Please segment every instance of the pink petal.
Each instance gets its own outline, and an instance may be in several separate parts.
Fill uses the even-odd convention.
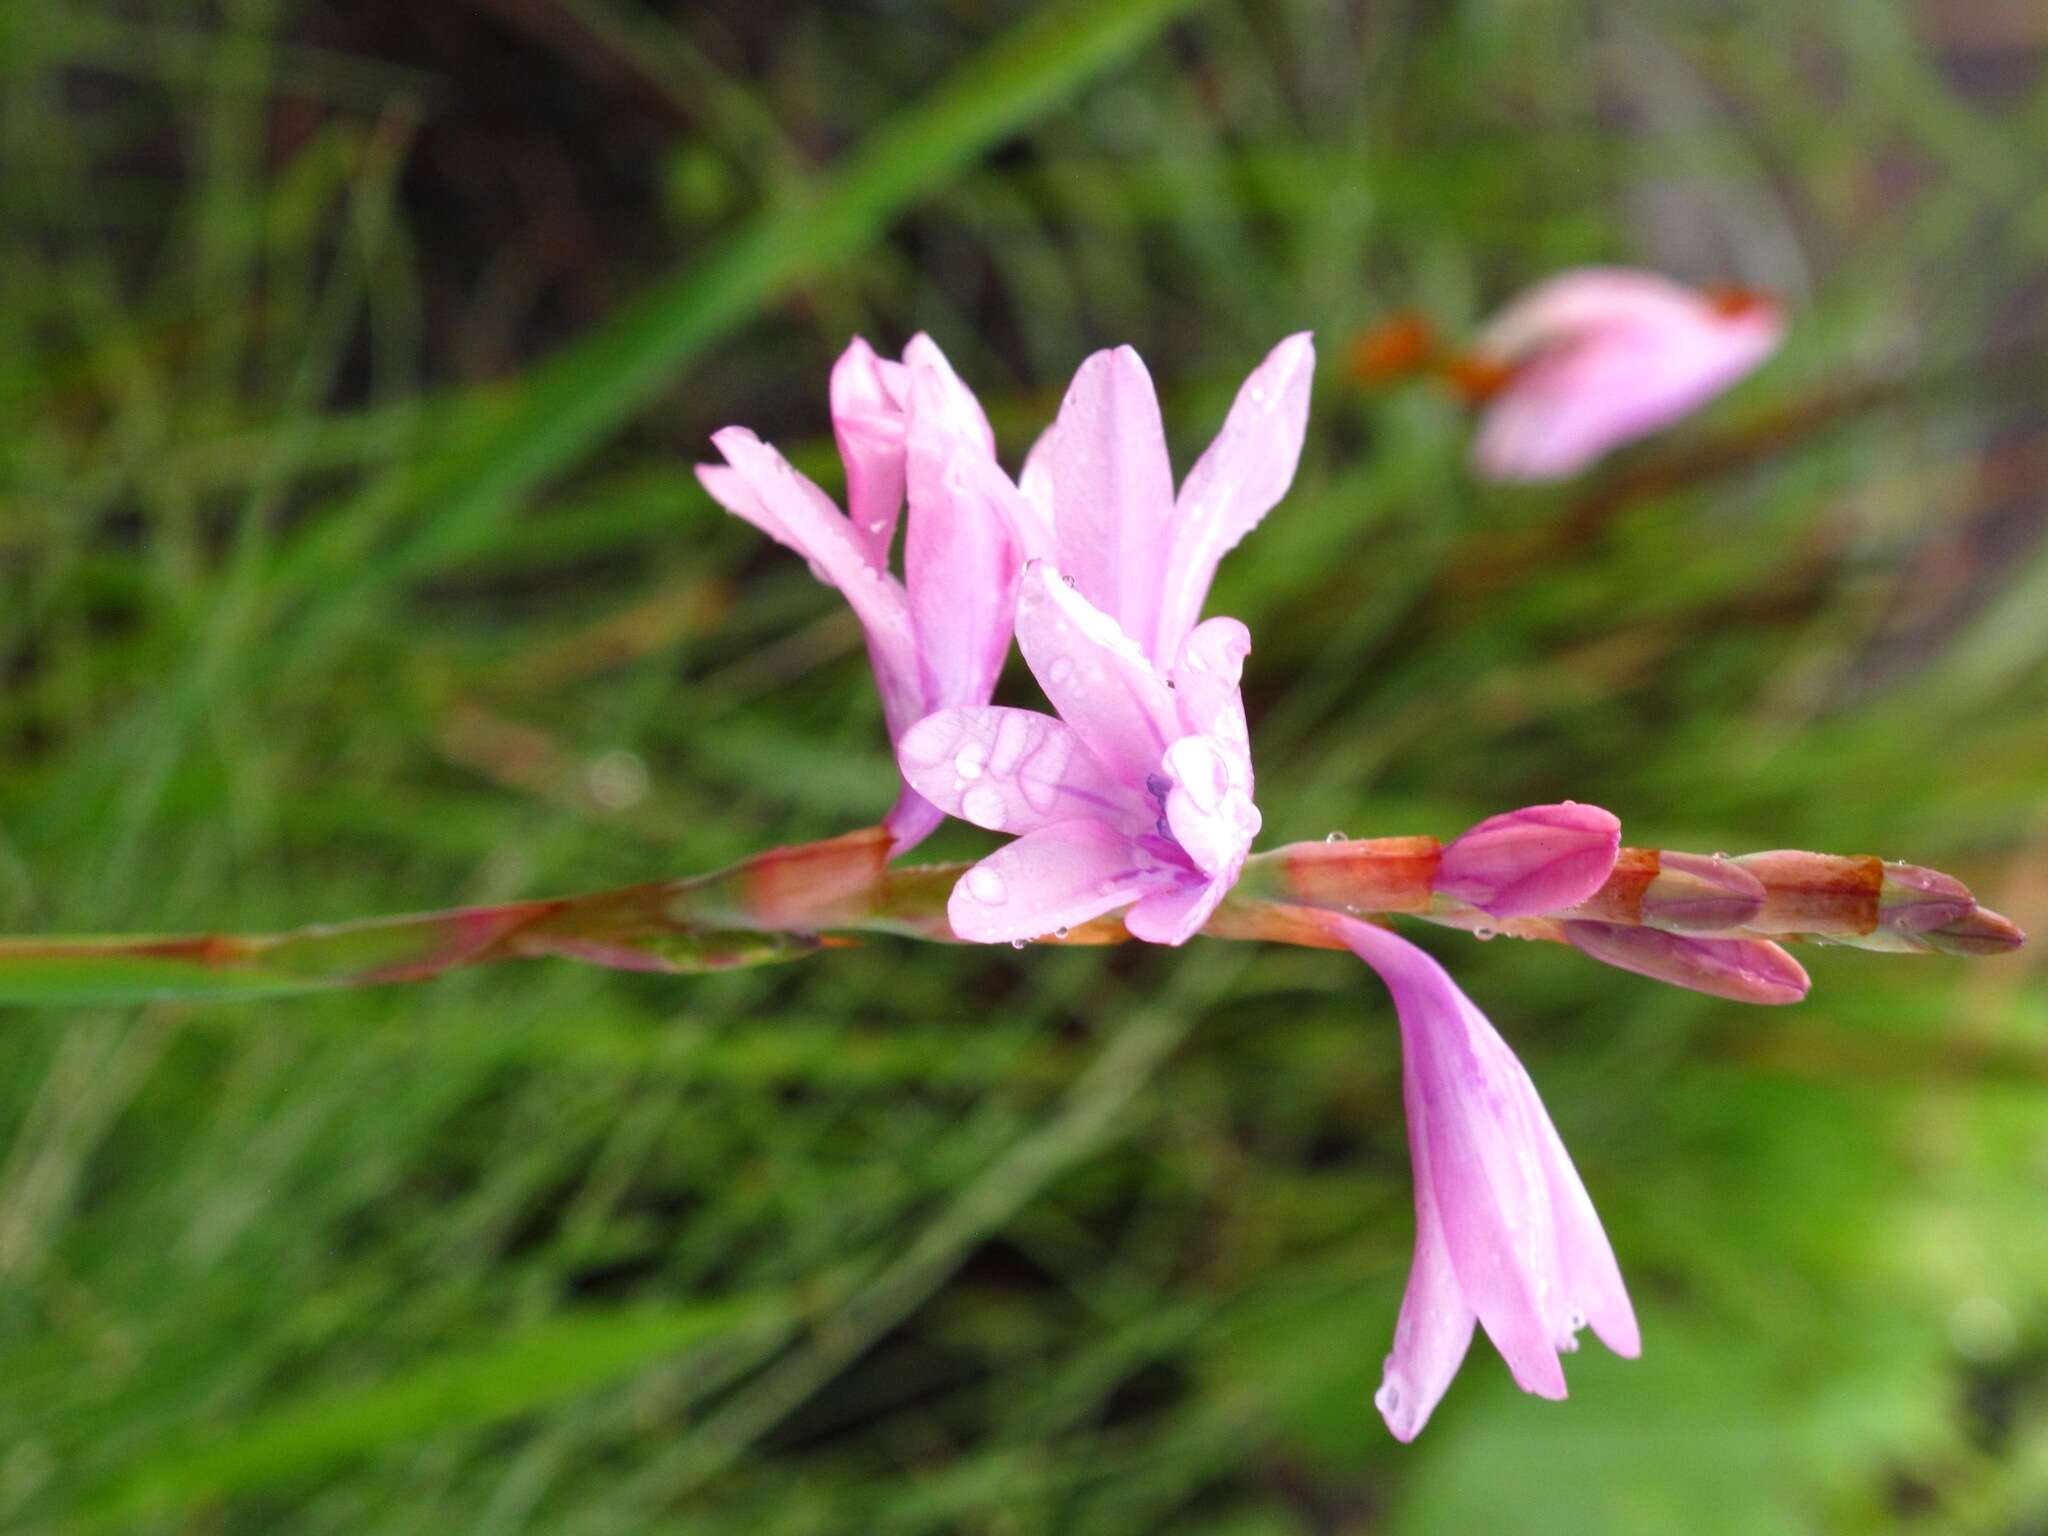
[[[1029,940],[1084,922],[1131,902],[1159,884],[1162,875],[1122,832],[1100,821],[1074,820],[1040,827],[1003,846],[968,870],[955,887],[947,907],[954,933],[964,941],[990,943]]]
[[[946,430],[977,447],[985,457],[994,458],[996,450],[994,435],[985,413],[974,394],[959,377],[935,341],[927,334],[919,332],[905,346],[902,365],[913,374],[926,374],[935,386],[934,396]]]
[[[1166,818],[1175,841],[1202,873],[1234,884],[1262,820],[1252,801],[1249,759],[1226,750],[1211,737],[1190,734],[1172,743],[1162,757],[1159,770],[1169,786],[1165,799]]]
[[[1039,561],[1025,570],[1018,597],[1016,634],[1024,659],[1062,719],[1074,729],[1096,759],[1124,784],[1140,789],[1155,771],[1168,744],[1181,734],[1171,692],[1129,636],[1050,567]]]
[[[1538,1148],[1550,1191],[1560,1275],[1557,1302],[1566,1308],[1562,1330],[1573,1333],[1581,1323],[1590,1323],[1597,1336],[1619,1357],[1636,1359],[1642,1351],[1639,1328],[1614,1255],[1589,1195],[1532,1084],[1527,1087],[1526,1110],[1538,1129]]]
[[[1599,890],[1611,874],[1619,848],[1620,826],[1615,816],[1596,806],[1569,803],[1535,806],[1487,818],[1445,848],[1434,885],[1437,891],[1501,918],[1535,915],[1574,906]]]
[[[1136,938],[1144,942],[1173,946],[1181,945],[1201,930],[1234,883],[1234,873],[1231,878],[1202,880],[1186,879],[1166,890],[1147,895],[1125,914],[1125,928]]]
[[[1693,289],[1655,272],[1620,267],[1598,266],[1566,270],[1540,282],[1508,305],[1483,328],[1475,340],[1476,350],[1489,357],[1513,361],[1564,339],[1606,327],[1638,325],[1660,330],[1685,324],[1704,307],[1701,296]]]
[[[1163,665],[1176,655],[1183,639],[1196,624],[1219,562],[1287,492],[1295,473],[1304,439],[1314,367],[1314,351],[1309,333],[1300,333],[1278,344],[1242,386],[1219,434],[1188,475],[1176,502],[1171,533],[1171,550],[1151,654]]]
[[[1203,734],[1246,756],[1246,770],[1249,777],[1249,738],[1239,685],[1244,659],[1251,649],[1249,632],[1239,620],[1219,616],[1199,624],[1182,643],[1170,674],[1181,721],[1187,731]]]
[[[962,426],[959,401],[949,400],[947,382],[931,367],[913,369],[908,424],[908,480],[911,509],[905,543],[906,582],[926,708],[988,701],[1009,648],[1020,565],[1003,510],[988,498],[989,479],[973,471],[994,467],[983,442]]]
[[[1026,559],[1045,559],[1057,564],[1057,547],[1054,530],[1052,467],[1052,447],[1056,433],[1056,423],[1040,433],[1027,454],[1017,484],[1027,509],[1027,520],[1021,524],[1018,536]]]
[[[890,550],[905,491],[905,458],[901,367],[880,360],[864,339],[856,337],[839,357],[832,370],[829,391],[834,433],[846,475],[849,513],[858,543],[875,569],[888,569]]]
[[[723,505],[806,558],[814,575],[840,590],[862,625],[892,740],[923,713],[915,643],[905,594],[901,585],[870,564],[848,521],[819,488],[791,467],[782,455],[744,428],[730,427],[713,434],[712,441],[728,461],[731,470],[699,465],[699,480]]]
[[[1126,790],[1095,761],[1071,727],[1049,716],[1015,708],[987,706],[945,709],[912,725],[897,744],[898,761],[906,782],[947,813],[993,831],[1018,833],[1073,819],[1095,819],[1140,832],[1149,824]]]
[[[1134,350],[1124,347],[1091,355],[1076,374],[1059,413],[1050,453],[1056,531],[1062,567],[1075,579],[1082,594],[1142,644],[1155,634],[1174,496],[1163,426],[1151,378]]]
[[[891,835],[890,857],[899,857],[916,847],[945,821],[945,812],[907,785],[882,823]]]
[[[1426,1172],[1418,1166],[1415,1179],[1416,1236],[1413,1257],[1391,1351],[1384,1364],[1382,1382],[1373,1399],[1391,1433],[1404,1443],[1412,1441],[1426,1424],[1466,1357],[1477,1318],[1459,1287]]]

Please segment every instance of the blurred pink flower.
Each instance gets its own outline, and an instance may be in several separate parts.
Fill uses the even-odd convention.
[[[1393,1345],[1375,1401],[1393,1435],[1406,1442],[1420,1433],[1463,1361],[1476,1323],[1483,1325],[1523,1390],[1555,1400],[1567,1394],[1560,1353],[1576,1350],[1578,1331],[1588,1325],[1616,1354],[1633,1359],[1640,1351],[1639,1331],[1616,1261],[1587,1193],[1526,1072],[1489,1022],[1434,959],[1396,935],[1371,924],[1333,915],[1332,931],[1384,979],[1394,997],[1403,1047],[1403,1093],[1414,1182],[1416,1246]]]
[[[1537,481],[1571,476],[1623,443],[1648,435],[1686,415],[1749,373],[1778,347],[1784,320],[1776,304],[1746,290],[1696,291],[1652,273],[1618,268],[1585,268],[1557,275],[1514,302],[1486,327],[1455,371],[1470,396],[1486,403],[1473,454],[1478,472],[1498,480]]]
[[[1250,637],[1236,619],[1212,618],[1187,634],[1171,667],[1161,674],[1120,626],[1051,566],[1036,560],[1025,571],[1015,619],[1020,650],[1059,716],[999,706],[942,710],[913,726],[899,742],[899,764],[908,783],[944,811],[991,830],[1020,834],[967,871],[953,890],[947,913],[956,935],[971,942],[1025,942],[1127,906],[1125,925],[1140,940],[1179,945],[1198,931],[1236,880],[1259,826],[1245,721],[1238,685]]]
[[[1005,501],[1017,495],[995,462],[993,436],[979,405],[931,339],[920,334],[907,345],[901,363],[880,359],[857,338],[832,370],[831,400],[834,429],[846,471],[850,515],[842,515],[827,495],[749,430],[729,426],[711,438],[727,463],[697,466],[698,479],[721,505],[805,557],[815,577],[840,589],[862,625],[891,741],[934,709],[988,701],[1008,652],[1020,559]],[[909,850],[935,829],[944,815],[907,785],[887,820],[896,854]],[[906,497],[910,513],[904,541],[904,580],[889,574],[890,550]]]

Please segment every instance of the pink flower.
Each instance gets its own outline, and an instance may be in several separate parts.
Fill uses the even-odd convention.
[[[1019,563],[1005,500],[1017,495],[995,463],[993,436],[978,404],[928,336],[913,337],[900,363],[880,359],[857,338],[832,370],[831,400],[835,434],[846,470],[850,516],[749,430],[729,426],[712,437],[727,463],[697,466],[698,479],[723,506],[805,557],[814,575],[842,591],[862,626],[892,743],[925,714],[952,705],[987,703],[1008,652]],[[886,820],[898,854],[921,842],[942,821],[942,813],[907,786]],[[904,543],[904,580],[889,574],[889,555],[906,496],[910,513]]]
[[[1525,481],[1562,478],[1578,472],[1620,444],[1648,435],[1686,415],[1749,373],[1775,350],[1783,333],[1783,315],[1773,303],[1746,291],[1698,292],[1651,273],[1618,268],[1586,268],[1554,276],[1508,307],[1482,332],[1461,370],[1470,391],[1489,400],[1473,451],[1477,469],[1491,479]]]
[[[1222,429],[1175,496],[1157,397],[1143,363],[1129,347],[1094,354],[1077,373],[1055,422],[1031,453],[1014,494],[987,480],[1030,558],[1015,613],[1019,647],[1059,718],[1016,709],[962,707],[938,712],[903,735],[897,757],[907,783],[951,815],[1019,837],[972,868],[955,887],[948,913],[956,934],[973,942],[1026,941],[1128,906],[1126,928],[1142,940],[1179,945],[1199,930],[1237,879],[1260,823],[1239,682],[1250,635],[1234,618],[1197,622],[1218,562],[1287,491],[1302,449],[1314,357],[1309,337],[1297,334],[1276,347],[1242,386]]]
[[[1019,646],[1059,717],[1006,707],[948,708],[917,723],[898,743],[899,764],[908,784],[948,813],[995,831],[1021,834],[971,868],[955,886],[947,912],[956,935],[971,942],[1026,941],[1125,907],[1129,932],[1146,941],[1178,945],[1197,932],[1236,880],[1260,823],[1238,681],[1250,638],[1241,622],[1221,617],[1200,624],[1182,642],[1174,665],[1161,675],[1119,626],[1050,566],[1034,561],[1025,571],[1015,619]]]
[[[1593,1206],[1525,1070],[1487,1020],[1431,957],[1391,932],[1356,920],[1332,917],[1333,932],[1383,977],[1394,997],[1403,1044],[1403,1094],[1415,1188],[1416,1246],[1395,1337],[1375,1402],[1395,1437],[1410,1441],[1421,1431],[1463,1361],[1476,1323],[1483,1325],[1520,1387],[1539,1396],[1561,1400],[1567,1390],[1559,1355],[1576,1349],[1578,1331],[1589,1324],[1614,1353],[1631,1359],[1641,1351],[1638,1327],[1614,1257]]]

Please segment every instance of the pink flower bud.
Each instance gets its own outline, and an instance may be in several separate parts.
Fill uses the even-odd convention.
[[[1593,894],[1609,878],[1619,848],[1620,828],[1617,818],[1599,807],[1568,802],[1530,807],[1487,818],[1445,848],[1433,889],[1500,918],[1528,916],[1570,908]]]
[[[1607,964],[1668,983],[1736,1001],[1770,1005],[1792,1004],[1803,1000],[1811,984],[1806,972],[1792,956],[1773,942],[1752,938],[1722,939],[1693,938],[1652,929],[1584,920],[1567,920],[1561,925],[1566,939],[1583,952]]]

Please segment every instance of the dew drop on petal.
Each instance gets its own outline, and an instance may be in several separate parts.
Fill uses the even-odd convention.
[[[1048,681],[1055,686],[1063,684],[1072,675],[1073,665],[1071,659],[1065,656],[1060,656],[1053,659],[1048,670]]]
[[[1029,940],[1021,938],[1017,938],[1010,941],[1011,947],[1017,950],[1023,950],[1028,947]]]
[[[976,784],[967,789],[961,799],[961,813],[965,819],[988,830],[1001,831],[1006,829],[1008,805],[1002,792],[990,784]]]
[[[1069,588],[1075,588],[1077,585],[1077,578],[1070,574],[1062,574],[1061,579],[1062,583]]]
[[[961,747],[954,760],[954,769],[962,780],[971,780],[979,778],[983,772],[986,761],[986,750],[980,743],[971,741]]]
[[[1065,940],[1070,935],[1070,929],[1065,925],[1055,926],[1053,933],[1054,938],[1061,940]]]
[[[983,905],[992,906],[1003,904],[1007,895],[1006,884],[1001,872],[982,863],[969,871],[966,880],[968,894]]]
[[[1391,1424],[1400,1424],[1406,1400],[1405,1383],[1399,1374],[1389,1368],[1373,1398],[1374,1405]]]
[[[1325,842],[1331,844],[1342,843],[1348,841],[1347,834],[1339,830],[1334,830],[1326,834]]]
[[[1490,941],[1496,937],[1496,930],[1490,927],[1480,926],[1471,930],[1474,938],[1482,942]]]

